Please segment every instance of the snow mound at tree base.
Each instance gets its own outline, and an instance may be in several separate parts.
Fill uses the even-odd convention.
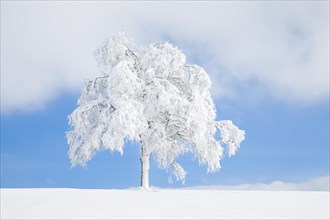
[[[1,219],[120,219],[122,218],[129,219],[240,219],[329,219],[329,191],[233,191],[211,190],[181,190],[153,189],[148,191],[139,189],[117,190],[75,189],[1,189]]]

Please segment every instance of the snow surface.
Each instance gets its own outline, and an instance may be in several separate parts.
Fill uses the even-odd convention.
[[[193,219],[303,219],[329,219],[329,191],[233,191],[211,190],[157,189],[146,191],[138,189],[118,190],[72,189],[1,189],[1,219],[98,219],[118,219],[122,218],[137,219],[180,219],[184,218]]]

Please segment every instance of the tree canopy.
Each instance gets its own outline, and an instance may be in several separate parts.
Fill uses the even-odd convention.
[[[161,169],[171,169],[174,176],[179,180],[185,181],[186,172],[175,160],[182,154],[191,153],[201,165],[206,165],[208,173],[220,170],[220,161],[224,154],[222,144],[227,145],[229,156],[234,155],[240,144],[244,140],[245,132],[239,129],[230,121],[216,121],[216,110],[210,92],[211,81],[205,70],[197,65],[186,64],[186,57],[179,49],[167,42],[159,43],[145,47],[137,47],[121,33],[103,43],[95,53],[100,73],[95,79],[86,81],[83,88],[77,107],[69,117],[69,122],[72,128],[67,134],[67,139],[70,146],[69,156],[73,165],[80,164],[84,166],[93,156],[97,151],[106,149],[123,153],[125,141],[130,140],[135,141],[140,144],[142,165],[149,162],[149,157],[154,158]]]

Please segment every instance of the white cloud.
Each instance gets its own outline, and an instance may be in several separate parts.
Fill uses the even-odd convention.
[[[287,183],[280,181],[275,181],[269,184],[259,183],[252,184],[230,185],[222,185],[202,186],[189,187],[187,188],[198,189],[204,189],[227,190],[254,190],[277,191],[286,191],[290,190],[295,191],[329,191],[330,189],[330,176],[322,176],[320,177],[316,177],[312,179],[303,182],[297,183],[291,183],[287,182]]]
[[[256,79],[270,96],[283,100],[312,103],[329,97],[329,2],[147,2],[6,2],[1,1],[1,107],[4,112],[39,108],[64,90],[78,91],[84,78],[88,78],[98,73],[92,54],[95,48],[106,38],[123,29],[139,44],[152,43],[160,41],[169,36],[193,59],[201,59],[200,65],[205,66],[213,80],[213,94],[218,97],[239,94],[241,91],[236,82],[247,83],[252,79]]]

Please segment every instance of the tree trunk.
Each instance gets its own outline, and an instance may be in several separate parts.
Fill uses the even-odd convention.
[[[141,187],[145,189],[148,189],[149,187],[149,173],[150,159],[150,155],[151,154],[147,155],[143,152],[146,152],[142,150],[141,161]]]

